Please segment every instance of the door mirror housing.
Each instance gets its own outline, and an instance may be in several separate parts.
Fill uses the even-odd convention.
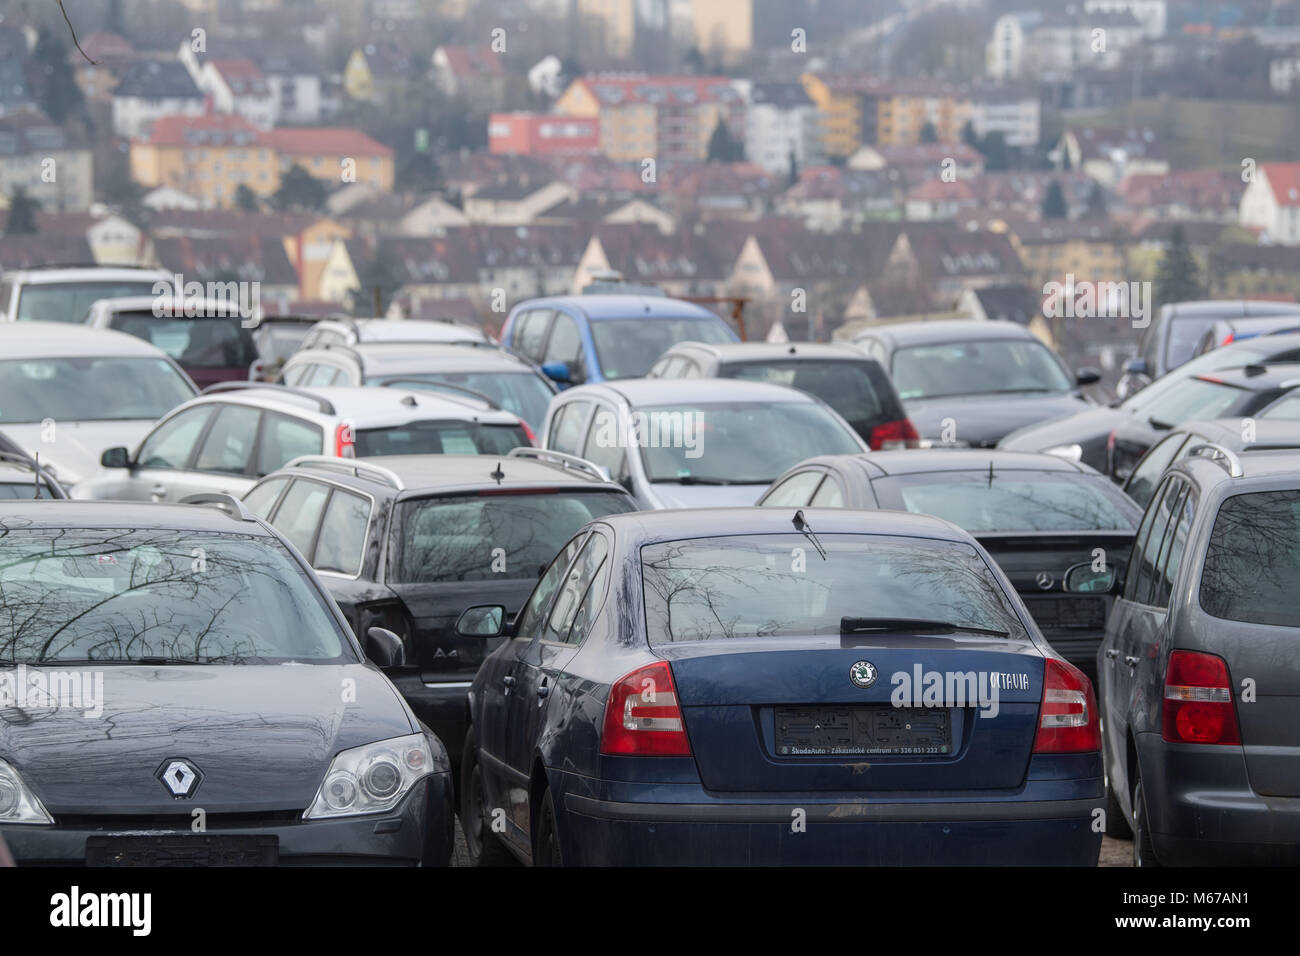
[[[455,629],[457,634],[462,637],[483,638],[489,639],[504,636],[506,629],[506,608],[500,605],[481,605],[471,607],[462,612],[456,623]]]
[[[1094,569],[1091,563],[1085,562],[1070,567],[1065,573],[1062,584],[1065,591],[1071,593],[1099,594],[1113,592],[1123,584],[1116,565],[1108,563],[1099,571]]]
[[[1081,367],[1074,372],[1077,386],[1086,386],[1095,384],[1101,380],[1102,376],[1101,372],[1097,368],[1091,367]]]
[[[542,365],[541,370],[546,376],[558,384],[567,385],[572,384],[572,377],[568,364],[563,362],[551,362]]]
[[[116,446],[103,450],[100,460],[101,467],[117,469],[131,467],[130,454],[127,448],[120,446]]]
[[[404,666],[405,661],[405,649],[401,638],[391,630],[376,626],[368,628],[365,650],[368,658],[379,667],[385,669]]]

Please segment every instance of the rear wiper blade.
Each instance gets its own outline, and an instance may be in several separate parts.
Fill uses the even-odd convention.
[[[1172,429],[1173,425],[1150,416],[1148,419],[1148,423],[1154,428],[1158,430],[1168,430]]]
[[[874,632],[879,633],[938,633],[943,634],[960,632],[986,634],[991,636],[1008,637],[1010,632],[937,620],[897,618],[872,618],[843,616],[841,620],[840,628],[841,634]]]
[[[728,479],[715,478],[700,476],[687,475],[665,480],[678,483],[684,485],[700,485],[723,486],[737,483]]]

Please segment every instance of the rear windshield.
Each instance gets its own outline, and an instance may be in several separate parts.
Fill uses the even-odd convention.
[[[187,368],[246,368],[258,360],[257,348],[250,329],[245,328],[240,317],[214,317],[176,318],[167,316],[157,317],[148,312],[119,313],[111,319],[110,327],[127,333],[151,343]]]
[[[974,394],[1021,394],[1066,392],[1074,385],[1052,352],[1036,340],[1007,339],[963,341],[903,347],[895,351],[891,376],[901,400],[928,399]]]
[[[822,534],[818,538],[827,555],[824,561],[810,538],[794,533],[699,538],[646,545],[641,550],[646,617],[650,644],[748,638],[839,634],[843,617],[939,620],[958,626],[991,629],[1022,638],[1025,633],[1000,585],[978,552],[966,543],[884,535]]]
[[[400,383],[401,387],[418,390],[425,389],[432,391],[464,396],[464,392],[453,389],[439,389],[440,383],[486,395],[498,407],[523,419],[535,430],[539,430],[554,392],[542,378],[530,371],[516,372],[433,372],[410,375],[397,375],[367,379],[366,384],[381,385],[390,382]]]
[[[632,500],[619,492],[558,493],[492,494],[422,499],[403,502],[399,509],[395,567],[389,578],[394,583],[430,583],[500,579],[534,579],[562,548],[589,520],[635,509]]]
[[[356,430],[355,438],[355,453],[359,457],[424,454],[470,454],[505,455],[515,447],[528,447],[532,445],[521,426],[506,424],[496,425],[454,420],[440,421],[422,421],[386,428]]]
[[[1173,426],[1189,420],[1212,419],[1231,414],[1238,403],[1250,397],[1250,392],[1233,386],[1200,378],[1194,378],[1181,381],[1145,407],[1142,413],[1153,424],[1160,426]]]
[[[144,280],[103,282],[66,282],[24,285],[21,290],[16,317],[20,321],[32,320],[77,323],[84,323],[91,305],[101,299],[154,295],[155,279]]]
[[[1200,604],[1208,614],[1223,619],[1260,624],[1300,627],[1300,605],[1296,597],[1300,592],[1300,490],[1240,494],[1227,499],[1220,508],[1212,532],[1201,577]]]
[[[1134,530],[1137,524],[1132,506],[1125,507],[1122,494],[1103,478],[1085,475],[986,470],[982,472],[932,473],[903,476],[873,483],[883,508],[939,516],[973,534],[997,532],[1034,531]]]
[[[724,366],[721,377],[763,382],[791,387],[810,393],[826,402],[860,433],[865,433],[881,421],[902,418],[901,407],[894,397],[887,377],[877,364],[847,361],[799,361],[739,364]]]

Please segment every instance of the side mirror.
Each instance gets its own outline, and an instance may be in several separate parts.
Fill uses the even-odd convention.
[[[103,468],[129,468],[131,464],[129,450],[124,447],[118,446],[105,449],[101,455],[100,463]]]
[[[1082,367],[1077,369],[1075,374],[1076,380],[1076,384],[1080,386],[1086,386],[1094,384],[1100,381],[1102,376],[1100,370],[1092,367]]]
[[[1120,576],[1114,564],[1107,563],[1102,571],[1094,570],[1091,563],[1085,562],[1070,567],[1065,573],[1063,580],[1063,589],[1070,593],[1088,593],[1095,594],[1108,593],[1115,589]]]
[[[365,649],[369,659],[382,669],[404,666],[405,660],[404,646],[400,637],[392,631],[378,626],[373,626],[368,629]]]
[[[506,610],[502,605],[480,605],[471,607],[462,612],[455,625],[456,634],[463,637],[484,638],[495,638],[504,635]]]
[[[549,378],[559,384],[572,384],[572,377],[568,364],[563,362],[552,362],[541,365],[541,371]]]

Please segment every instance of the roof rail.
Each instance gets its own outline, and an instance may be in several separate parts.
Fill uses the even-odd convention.
[[[199,394],[206,395],[232,391],[239,391],[249,389],[257,389],[277,391],[309,400],[314,403],[322,414],[331,415],[337,414],[334,405],[326,399],[305,390],[275,383],[250,382],[225,382],[212,385],[202,390]]]
[[[607,483],[612,480],[609,470],[580,457],[549,450],[530,447],[518,447],[508,452],[508,457],[535,460],[545,464],[555,465],[565,470],[571,470]]]
[[[406,486],[402,479],[390,469],[371,463],[350,459],[319,455],[305,455],[293,459],[286,463],[283,468],[303,468],[307,467],[351,475],[355,477],[376,480],[398,491],[405,490]]]
[[[410,378],[412,379],[397,379],[381,383],[381,387],[390,387],[405,388],[420,391],[431,391],[437,389],[446,389],[468,395],[485,403],[493,410],[504,410],[494,399],[484,393],[465,387],[444,382]]]
[[[1194,457],[1207,458],[1224,469],[1233,478],[1242,477],[1244,473],[1240,460],[1236,454],[1223,446],[1210,442],[1201,442],[1192,446],[1187,453],[1187,457]]]
[[[0,463],[5,463],[17,465],[32,471],[37,482],[44,481],[54,498],[66,498],[67,494],[53,474],[43,466],[39,464],[38,460],[22,452],[16,452],[0,451]]]
[[[241,521],[256,522],[258,518],[247,510],[239,499],[229,494],[213,492],[196,494],[182,498],[179,503],[199,506],[208,505],[216,506],[220,510]]]

